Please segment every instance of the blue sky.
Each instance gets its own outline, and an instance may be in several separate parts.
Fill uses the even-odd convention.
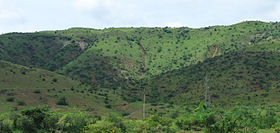
[[[45,30],[66,29],[72,27],[87,27],[94,28],[117,27],[165,27],[163,26],[176,27],[185,26],[195,28],[216,25],[228,25],[247,20],[276,21],[280,21],[280,0],[43,0],[0,0],[0,33],[15,32],[29,32]]]

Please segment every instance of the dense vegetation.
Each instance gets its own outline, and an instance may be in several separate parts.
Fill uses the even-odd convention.
[[[236,106],[231,110],[224,110],[217,108],[206,108],[202,102],[199,106],[192,110],[188,108],[181,115],[180,113],[172,114],[171,117],[166,117],[156,114],[152,114],[148,117],[144,119],[129,119],[114,115],[110,115],[106,117],[102,117],[80,112],[64,112],[50,111],[47,106],[26,109],[19,112],[13,112],[2,114],[0,116],[0,131],[5,133],[14,132],[21,132],[25,133],[38,132],[59,132],[78,133],[76,132],[94,133],[107,132],[105,133],[118,132],[138,133],[145,132],[165,132],[169,133],[182,132],[196,132],[201,131],[211,133],[242,132],[246,133],[251,132],[272,132],[274,131],[279,132],[280,126],[279,106],[263,106],[256,108],[245,106]]]
[[[46,69],[51,70],[55,70],[65,65],[74,59],[81,54],[82,50],[79,46],[75,44],[75,41],[71,41],[71,38],[60,36],[50,35],[38,33],[31,34],[11,33],[10,34],[0,35],[0,57],[2,60],[6,60],[14,63],[28,66],[32,66]]]

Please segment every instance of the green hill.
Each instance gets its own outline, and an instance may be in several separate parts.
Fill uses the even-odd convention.
[[[273,24],[260,22],[244,22],[230,26],[219,26],[202,28],[198,29],[184,28],[124,28],[108,29],[98,32],[99,36],[97,36],[98,40],[91,47],[75,60],[68,64],[58,71],[58,72],[83,81],[89,83],[93,83],[101,87],[125,90],[122,96],[129,100],[136,100],[140,98],[139,91],[142,91],[141,84],[139,88],[139,79],[143,78],[149,80],[150,77],[174,70],[194,65],[207,59],[237,50],[246,48],[256,43],[267,36]]]
[[[21,65],[49,70],[72,78],[89,86],[91,90],[109,90],[118,93],[125,101],[134,101],[141,100],[143,87],[149,87],[151,97],[149,101],[155,101],[157,100],[164,101],[172,96],[171,101],[182,103],[193,98],[191,97],[184,97],[185,94],[189,96],[189,91],[193,90],[197,91],[203,89],[203,80],[206,72],[211,73],[210,78],[215,79],[217,83],[213,86],[227,90],[234,88],[249,88],[255,77],[261,77],[266,74],[261,68],[250,67],[242,62],[253,61],[253,66],[259,65],[258,61],[263,65],[273,64],[274,60],[270,57],[277,57],[276,53],[271,53],[274,47],[278,47],[279,37],[279,23],[268,23],[257,21],[248,21],[228,26],[214,26],[195,29],[186,27],[176,28],[171,28],[167,27],[163,28],[147,28],[143,27],[137,28],[112,28],[100,30],[85,28],[74,28],[58,31],[45,31],[33,33],[13,33],[5,34],[0,36],[0,59]],[[274,85],[274,81],[270,81],[270,78],[254,81],[260,86],[252,88],[266,88]],[[231,84],[230,76],[243,70],[240,78],[245,81],[234,80]],[[269,76],[274,76],[277,67],[273,70],[267,66],[260,67],[271,71]],[[197,100],[191,100],[197,102],[202,99],[202,95],[198,96],[195,95]],[[250,72],[257,72],[257,74],[246,73],[245,68]],[[219,80],[212,76],[215,75],[221,75]],[[208,66],[216,70],[210,70],[206,69]],[[222,61],[226,56],[229,60]],[[168,83],[167,87],[160,85]],[[278,66],[275,63],[273,67]],[[225,66],[228,68],[219,68]]]
[[[176,28],[165,27],[161,28],[157,27],[151,28],[142,27],[136,28],[112,28],[100,30],[85,28],[74,28],[57,31],[46,31],[31,33],[12,33],[0,35],[0,132],[212,132],[280,132],[280,126],[279,104],[280,86],[280,23],[269,23],[257,21],[248,21],[228,26],[214,26],[194,29],[186,27]],[[207,87],[209,90],[210,106],[204,103]]]
[[[42,33],[11,33],[9,34],[5,34],[0,36],[0,57],[2,60],[6,60],[14,63],[23,65],[28,66],[32,66],[46,69],[51,70],[55,70],[63,66],[74,59],[82,53],[82,48],[75,44],[75,41],[70,38],[62,36],[50,35]]]
[[[248,104],[277,104],[279,103],[280,83],[279,85],[280,67],[280,42],[272,41],[268,41],[266,42],[262,42],[251,47],[212,58],[207,59],[195,65],[194,65],[176,70],[154,77],[149,83],[147,87],[149,88],[148,96],[152,102],[156,102],[161,101],[173,103],[196,104],[204,100],[205,96],[206,73],[210,80],[208,83],[212,103],[224,106],[232,106],[237,103]]]
[[[27,67],[0,60],[0,114],[6,112],[21,110],[32,107],[47,105],[53,110],[72,112],[75,111],[81,111],[89,113],[93,115],[104,116],[113,115],[111,114],[135,118],[142,118],[142,102],[138,101],[129,103],[123,100],[120,96],[122,92],[109,90],[104,88],[101,90],[80,82],[56,73],[45,70],[32,67]],[[172,109],[168,109],[166,106],[168,105],[153,106],[147,103],[146,107],[147,109],[147,114],[152,114],[154,109],[156,109],[162,112],[166,112],[166,110],[173,112],[176,110]],[[65,103],[63,98],[65,98]],[[170,114],[164,113],[166,115]]]
[[[113,28],[100,30],[81,28],[76,28],[60,31],[49,31],[27,34],[10,34],[2,35],[0,40],[1,48],[0,55],[1,59],[28,66],[35,66],[53,71],[56,70],[60,73],[71,76],[84,82],[96,84],[97,86],[114,88],[112,86],[119,86],[118,82],[126,85],[121,88],[131,88],[130,82],[143,78],[148,78],[166,72],[195,64],[208,58],[224,54],[233,50],[246,47],[264,37],[274,24],[261,22],[249,21],[229,26],[218,26],[195,29],[183,27],[179,28]]]
[[[99,91],[87,85],[80,82],[56,73],[45,70],[13,64],[5,61],[0,61],[0,111],[3,112],[31,107],[35,106],[48,105],[54,109],[67,110],[71,109],[82,110],[97,114],[105,114],[109,112],[118,112],[115,110],[110,108],[106,108],[106,105],[116,106],[122,103],[122,100],[118,96],[107,90]]]

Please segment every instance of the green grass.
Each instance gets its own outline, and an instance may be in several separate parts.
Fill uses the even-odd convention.
[[[274,129],[261,129],[257,132],[260,133],[276,133]]]

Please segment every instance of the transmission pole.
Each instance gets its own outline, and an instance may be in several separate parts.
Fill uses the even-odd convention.
[[[209,92],[209,88],[208,84],[209,80],[208,78],[208,74],[206,74],[205,79],[205,104],[208,108],[209,107],[210,97]]]
[[[146,90],[144,86],[144,90],[143,103],[143,119],[145,119],[145,103],[146,99],[145,96]]]

